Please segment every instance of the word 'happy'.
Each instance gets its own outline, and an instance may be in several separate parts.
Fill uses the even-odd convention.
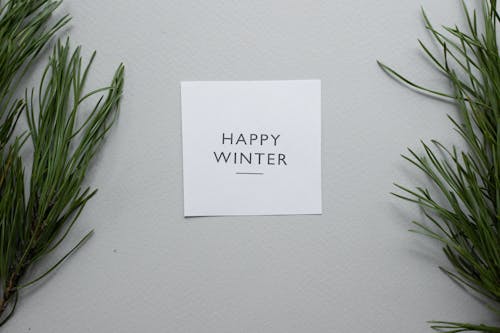
[[[278,153],[270,152],[266,153],[262,152],[242,152],[224,151],[219,153],[214,151],[213,153],[217,163],[236,164],[245,164],[249,165],[253,164],[258,165],[270,165],[287,166],[286,155],[282,153]],[[269,146],[273,147],[278,145],[278,139],[280,138],[280,134],[259,134],[251,133],[246,135],[242,133],[236,135],[233,133],[222,133],[222,145],[239,146],[254,146],[258,147]]]

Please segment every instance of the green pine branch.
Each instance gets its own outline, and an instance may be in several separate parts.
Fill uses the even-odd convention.
[[[87,234],[68,252],[40,276],[32,276],[31,269],[59,246],[70,232],[88,201],[93,197],[97,191],[83,185],[86,173],[106,134],[116,118],[124,81],[124,66],[119,66],[109,86],[88,92],[84,86],[96,52],[85,65],[82,59],[79,47],[72,51],[69,41],[56,43],[50,56],[38,89],[26,90],[24,98],[16,99],[15,95],[21,79],[49,41],[70,20],[67,15],[50,26],[51,15],[59,5],[60,1],[36,0],[12,0],[4,2],[0,0],[0,291],[0,327],[10,319],[16,307],[20,290],[41,280],[55,269],[91,236],[92,231]],[[26,144],[33,145],[33,161],[30,175],[25,175],[25,163],[21,156],[21,151]],[[13,138],[13,132],[20,114],[25,114],[28,126],[22,135]],[[90,98],[95,96],[97,101],[92,109],[86,111]]]
[[[443,245],[443,250],[451,265],[451,269],[441,268],[449,277],[489,301],[489,307],[500,317],[500,106],[500,58],[497,41],[497,25],[500,20],[496,7],[496,1],[483,0],[482,12],[471,10],[462,2],[467,21],[467,29],[462,29],[457,26],[436,29],[423,11],[424,21],[427,29],[440,48],[440,52],[432,52],[423,42],[419,41],[423,50],[439,72],[447,78],[452,88],[451,93],[443,92],[421,86],[408,79],[386,65],[379,63],[382,69],[391,76],[420,91],[448,99],[457,106],[458,117],[449,117],[468,148],[447,147],[435,140],[428,144],[422,142],[424,153],[418,154],[412,150],[402,157],[430,178],[436,191],[423,187],[411,187],[396,185],[400,192],[394,194],[400,198],[415,203],[424,210],[427,222],[414,221],[415,231],[438,241]],[[500,327],[448,322],[432,322],[432,328],[442,332],[500,332]]]

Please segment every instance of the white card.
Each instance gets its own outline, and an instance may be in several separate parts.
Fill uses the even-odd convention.
[[[288,81],[239,81],[181,82],[184,189],[184,216],[320,214],[322,214],[321,185],[321,80],[292,80]]]

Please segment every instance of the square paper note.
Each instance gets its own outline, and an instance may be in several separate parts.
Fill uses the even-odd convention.
[[[185,82],[181,83],[184,186],[184,216],[245,215],[321,214],[321,83],[318,79],[289,81]]]

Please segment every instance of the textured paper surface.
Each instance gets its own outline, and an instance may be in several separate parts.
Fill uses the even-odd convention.
[[[184,216],[317,214],[321,214],[321,84],[319,80],[292,80],[288,81],[236,81],[214,82],[181,82],[184,188]]]

